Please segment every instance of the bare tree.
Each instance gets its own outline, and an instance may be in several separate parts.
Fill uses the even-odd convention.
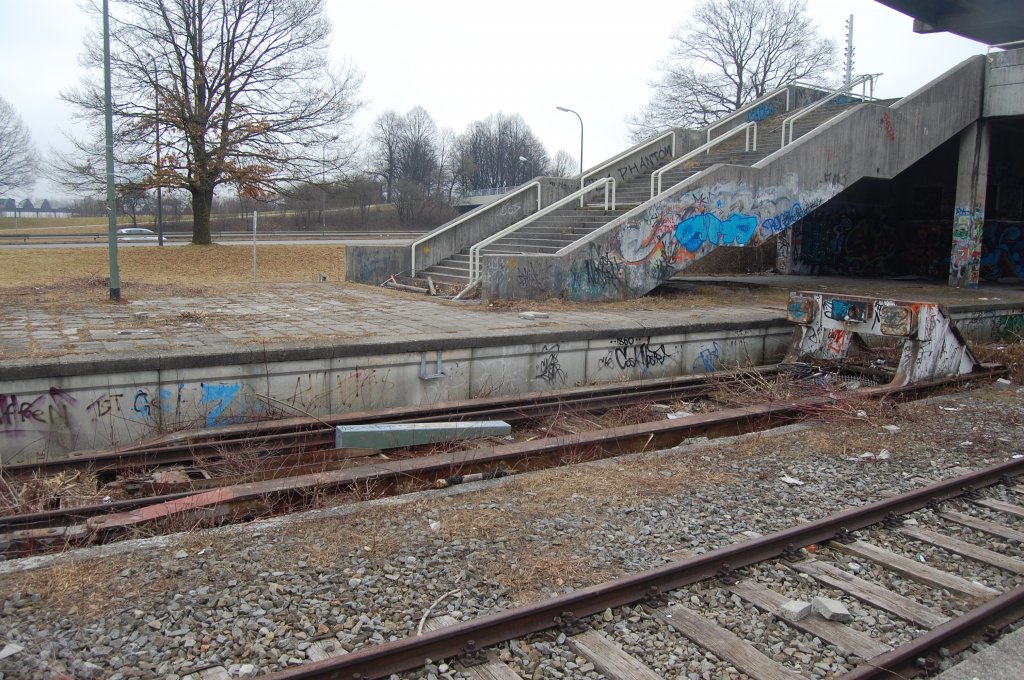
[[[407,113],[403,121],[399,152],[399,173],[404,180],[413,182],[421,186],[426,195],[430,195],[436,178],[438,129],[434,121],[427,111],[420,106],[416,106]]]
[[[331,26],[324,12],[324,0],[112,0],[110,14],[112,90],[118,172],[127,177],[146,172],[148,185],[187,189],[192,198],[193,243],[210,243],[210,216],[215,188],[226,183],[248,198],[264,198],[290,182],[314,180],[326,171],[344,167],[350,158],[345,144],[332,145],[328,158],[323,140],[346,133],[352,117],[361,104],[356,97],[362,76],[351,66],[333,67],[327,57]],[[102,36],[93,34],[86,42],[83,61],[92,71],[77,88],[61,93],[99,133],[103,121]],[[77,140],[77,152],[60,160],[66,171],[94,178],[103,165],[98,133],[93,140]],[[161,168],[153,169],[154,125],[158,123],[161,135]],[[99,0],[91,0],[90,11],[98,17],[101,11]]]
[[[782,85],[796,81],[821,82],[833,75],[837,62],[835,42],[820,36],[807,13],[805,0],[702,0],[695,8],[691,21],[681,25],[672,34],[674,45],[662,66],[664,73],[658,81],[651,83],[652,97],[639,114],[628,119],[632,137],[638,140],[669,127],[697,127],[705,125]]]
[[[30,188],[35,182],[35,176],[38,163],[38,156],[29,133],[20,116],[8,102],[0,96],[0,192],[8,192],[13,190]]]
[[[371,172],[383,181],[385,189],[385,197],[390,204],[396,199],[395,186],[399,176],[399,158],[403,125],[401,118],[395,111],[387,111],[377,117],[373,124],[372,141],[373,145],[371,153],[370,164]]]
[[[533,178],[539,169],[549,166],[549,158],[543,145],[519,114],[505,114],[500,112],[472,124],[459,139],[460,160],[459,164],[460,180],[463,190],[509,187],[516,186]]]
[[[563,149],[559,149],[553,157],[546,171],[549,176],[558,177],[571,177],[577,174],[578,170],[578,162],[570,153]]]

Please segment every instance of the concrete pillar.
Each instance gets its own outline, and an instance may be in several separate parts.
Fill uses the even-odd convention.
[[[989,154],[989,127],[985,121],[976,121],[961,133],[949,277],[949,286],[977,288],[979,279]]]

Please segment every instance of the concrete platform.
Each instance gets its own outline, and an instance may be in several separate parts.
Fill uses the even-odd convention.
[[[115,304],[103,302],[34,305],[31,299],[10,296],[0,302],[0,463],[17,463],[69,455],[75,451],[117,446],[162,433],[300,414],[314,415],[559,389],[583,384],[675,376],[780,360],[793,332],[784,315],[790,289],[806,289],[947,303],[961,327],[980,340],[1003,332],[1024,333],[1024,285],[957,290],[936,283],[814,277],[697,277],[673,282],[666,293],[637,300],[596,304],[552,302],[495,307],[480,302],[456,303],[358,285],[312,284],[244,286],[198,297],[166,296]]]
[[[1003,637],[999,641],[967,659],[953,668],[935,676],[934,680],[1018,680],[1024,676],[1024,629],[1020,629]]]

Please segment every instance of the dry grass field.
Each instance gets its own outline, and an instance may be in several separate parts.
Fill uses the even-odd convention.
[[[156,295],[168,287],[188,286],[200,295],[203,289],[252,284],[252,245],[214,245],[204,246],[184,245],[163,248],[146,246],[123,247],[118,249],[119,267],[123,296],[138,297]],[[103,248],[39,248],[35,249],[0,249],[0,289],[12,293],[31,291],[37,297],[65,298],[69,295],[101,299],[106,295],[109,270],[107,250]],[[317,281],[322,273],[332,282],[344,281],[344,247],[336,245],[259,245],[257,249],[257,281],[261,283],[297,283]]]

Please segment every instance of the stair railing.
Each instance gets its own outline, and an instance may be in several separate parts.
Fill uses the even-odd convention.
[[[794,125],[797,120],[835,99],[849,92],[855,87],[859,85],[863,86],[870,81],[871,95],[864,95],[862,86],[862,100],[873,99],[874,80],[882,74],[865,74],[858,77],[841,87],[834,90],[827,96],[818,100],[785,119],[781,127],[782,131],[781,148],[794,141]],[[789,132],[787,142],[787,125]]]
[[[757,121],[752,121],[732,129],[720,136],[700,146],[686,154],[654,171],[651,175],[651,199],[662,192],[663,175],[670,170],[704,153],[710,153],[710,149],[735,136],[741,132],[745,132],[745,151],[757,150]]]
[[[541,209],[542,201],[540,181],[534,180],[509,193],[502,198],[487,205],[471,211],[460,217],[416,239],[411,245],[411,276],[415,278],[417,269],[416,264],[416,257],[417,247],[443,233],[448,231],[469,220],[480,216],[491,209],[495,209],[502,205],[508,200],[534,187],[537,189],[537,211]]]
[[[615,210],[615,202],[616,180],[611,177],[603,177],[571,194],[483,240],[474,245],[470,249],[470,267],[468,288],[473,286],[481,279],[481,250],[504,237],[558,209],[565,207],[570,204],[599,189],[604,188],[604,211]]]
[[[626,158],[636,154],[648,147],[653,147],[667,138],[670,138],[671,144],[671,156],[675,155],[676,146],[675,133],[671,130],[656,137],[636,145],[586,172],[580,176],[581,189],[585,188],[585,181],[589,178],[600,174],[607,171],[611,168],[617,166],[619,162]]]
[[[743,115],[787,91],[786,110],[790,110],[790,98],[788,94],[789,87],[797,83],[791,83],[777,88],[771,92],[762,96],[738,109],[728,116],[718,121],[707,128],[707,142],[712,141],[712,132],[718,128],[729,123],[738,117]]]

